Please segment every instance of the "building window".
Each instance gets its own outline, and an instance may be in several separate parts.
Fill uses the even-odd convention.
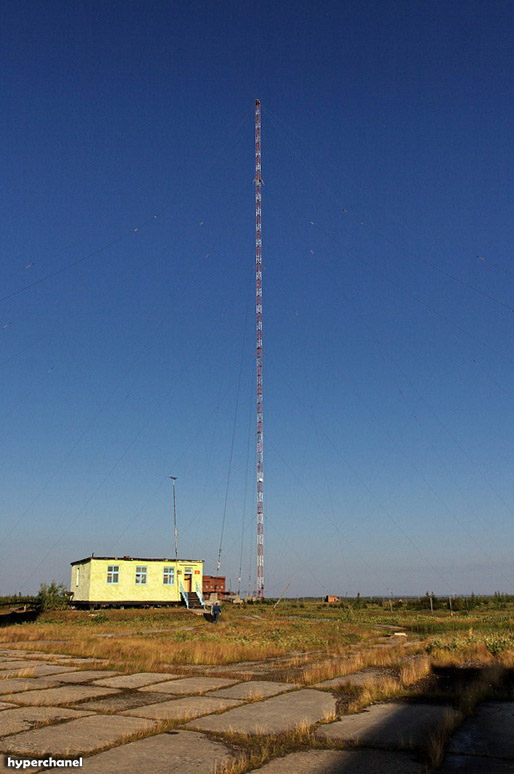
[[[76,570],[76,574],[75,585],[78,586],[79,586],[80,578],[80,567],[77,567]]]
[[[117,584],[119,581],[119,566],[115,565],[109,565],[107,568],[107,584]]]
[[[170,585],[174,584],[174,578],[175,572],[173,567],[163,567],[163,585]]]
[[[147,581],[147,566],[136,566],[135,583],[139,585],[144,585]]]

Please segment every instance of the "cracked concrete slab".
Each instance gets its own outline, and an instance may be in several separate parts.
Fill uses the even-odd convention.
[[[374,750],[342,751],[337,750],[312,750],[293,753],[271,761],[259,769],[251,769],[260,774],[322,774],[378,774],[425,774],[426,770],[425,766],[415,761],[410,755],[403,753]]]
[[[161,693],[129,691],[123,691],[111,696],[106,697],[89,701],[76,705],[78,709],[90,710],[115,714],[121,714],[123,711],[150,704],[160,703],[169,699],[169,695]]]
[[[336,701],[330,693],[308,689],[303,689],[294,693],[294,697],[289,694],[285,694],[273,697],[260,702],[245,705],[228,711],[222,714],[208,717],[202,717],[189,723],[186,727],[200,730],[220,732],[230,731],[255,735],[284,733],[304,724],[309,725],[334,716],[336,709]]]
[[[233,679],[210,677],[197,676],[193,677],[189,677],[172,680],[156,684],[151,686],[151,690],[166,693],[177,695],[197,694],[201,694],[208,691],[223,688],[232,685],[239,681]],[[145,690],[144,688],[139,690]]]
[[[260,681],[256,680],[238,684],[231,687],[215,691],[209,692],[209,696],[224,698],[247,699],[266,698],[301,687],[294,684],[281,682],[265,681]]]
[[[37,706],[42,705],[49,706],[74,703],[86,699],[99,697],[119,693],[116,689],[97,687],[85,685],[69,685],[43,690],[32,690],[21,693],[9,694],[7,698],[17,704]]]
[[[36,667],[41,665],[41,661],[22,659],[14,659],[6,661],[0,661],[0,670],[11,670],[16,669],[18,670],[28,668]]]
[[[108,678],[120,674],[115,671],[87,670],[81,670],[79,671],[73,671],[67,674],[59,675],[59,681],[63,683],[82,683],[87,682],[101,678]]]
[[[29,668],[13,668],[9,670],[5,669],[0,670],[0,679],[7,677],[15,677],[19,676],[23,673],[28,673]]]
[[[315,734],[318,739],[353,744],[400,749],[415,749],[424,745],[431,730],[448,715],[455,717],[458,713],[453,709],[443,705],[383,703],[371,706],[362,712],[351,715],[343,716],[340,720],[320,727]]]
[[[151,733],[157,724],[153,721],[141,718],[131,718],[122,716],[90,715],[59,724],[20,733],[10,737],[0,740],[0,751],[18,755],[39,756],[50,753],[54,756],[78,755],[95,751],[109,745],[120,743],[130,735],[143,732]]]
[[[206,715],[240,705],[240,701],[234,699],[212,698],[204,696],[190,696],[135,708],[121,713],[124,715],[130,716],[151,718],[160,720],[189,719]]]
[[[448,750],[452,753],[459,753],[468,755],[491,756],[497,758],[514,759],[514,702],[486,702],[480,705],[475,716],[468,718],[456,732],[452,738]]]
[[[0,677],[13,676],[21,672],[30,672],[29,676],[34,677],[64,674],[67,672],[75,671],[76,668],[62,665],[53,665],[39,664],[41,665],[26,667],[18,667],[14,668],[14,666],[10,669],[5,669],[0,671]]]
[[[95,680],[91,684],[116,688],[135,689],[156,683],[163,682],[181,676],[169,673],[159,673],[145,672],[126,675],[121,675],[114,677]]]
[[[39,678],[21,678],[6,678],[0,680],[0,695],[9,694],[22,691],[29,691],[33,689],[40,689],[51,688],[60,685],[60,681],[55,679]]]
[[[87,774],[141,774],[141,772],[152,772],[152,774],[169,774],[176,771],[182,774],[213,774],[230,761],[234,754],[227,746],[220,742],[211,740],[202,734],[189,731],[177,731],[160,734],[124,745],[122,755],[119,748],[94,755],[88,758],[84,768]]]
[[[16,756],[6,755],[0,753],[0,771],[6,770],[9,771],[16,771],[16,768],[14,768],[14,761],[21,761],[20,767],[17,771],[23,771],[23,759]],[[31,774],[44,771],[43,767],[32,767],[28,770]]]
[[[384,677],[384,671],[379,669],[369,669],[332,678],[315,684],[313,687],[318,688],[338,689],[344,687],[345,685],[356,686],[360,686],[369,685]]]
[[[21,707],[23,708],[9,709],[2,713],[1,718],[1,737],[3,737],[32,729],[36,725],[42,723],[46,723],[50,724],[61,720],[73,719],[91,714],[86,712],[70,709],[51,707]]]

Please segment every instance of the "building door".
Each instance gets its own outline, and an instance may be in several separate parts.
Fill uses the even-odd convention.
[[[184,588],[186,592],[191,592],[192,590],[192,573],[185,571],[184,576]]]

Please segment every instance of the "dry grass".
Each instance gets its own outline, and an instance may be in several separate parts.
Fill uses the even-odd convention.
[[[400,681],[403,686],[408,686],[412,685],[430,674],[431,670],[431,661],[428,655],[424,654],[411,658],[400,666],[400,673],[399,677]]]
[[[304,669],[299,680],[307,685],[333,678],[355,673],[369,667],[385,667],[396,666],[410,653],[420,650],[422,645],[417,643],[409,648],[403,648],[399,649],[395,647],[387,648],[367,648],[343,658],[326,659],[309,665]],[[416,669],[407,665],[406,669]]]
[[[457,727],[461,725],[463,720],[473,714],[480,703],[490,697],[494,691],[504,680],[506,673],[505,668],[499,663],[481,670],[477,678],[460,689],[455,696],[455,703],[458,711],[456,715],[448,713],[432,733],[429,738],[426,752],[429,764],[436,767],[441,765],[450,739]]]
[[[437,768],[442,764],[450,739],[455,730],[460,726],[464,718],[464,713],[459,713],[455,714],[448,711],[444,716],[439,725],[433,730],[429,736],[425,752],[426,758],[430,766]]]
[[[506,674],[505,668],[498,663],[493,666],[483,669],[476,680],[458,692],[456,699],[458,708],[467,716],[474,712],[477,705],[491,695],[492,691],[503,682]]]
[[[269,607],[259,609],[259,615],[250,615],[248,611],[225,606],[222,623],[215,627],[201,616],[193,616],[178,609],[165,611],[109,610],[93,614],[83,611],[60,611],[43,615],[35,622],[0,629],[0,642],[14,644],[22,642],[25,649],[30,650],[32,642],[40,651],[63,653],[70,656],[107,659],[110,667],[123,671],[136,669],[165,671],[167,667],[178,665],[192,666],[233,664],[248,661],[265,661],[296,654],[296,660],[287,666],[302,664],[309,654],[317,658],[320,653],[327,659],[348,657],[357,643],[373,644],[381,635],[371,626],[348,623],[332,617],[314,619],[285,616]]]
[[[381,701],[399,696],[405,693],[404,687],[394,677],[384,676],[376,679],[367,684],[360,686],[358,694],[350,700],[347,706],[347,712],[351,713],[358,712],[371,704]]]
[[[45,647],[51,652],[57,650],[61,653],[72,656],[106,660],[103,666],[129,672],[138,669],[144,671],[165,671],[168,666],[177,664],[192,665],[208,665],[225,664],[250,660],[263,660],[283,655],[281,647],[256,645],[252,646],[220,641],[216,642],[188,641],[187,643],[174,641],[163,637],[138,635],[125,637],[115,640],[115,646],[111,639],[100,640],[92,637],[70,640],[65,643],[47,643]]]
[[[324,746],[314,736],[313,727],[306,724],[304,724],[289,732],[276,735],[262,735],[262,736],[231,733],[219,734],[216,738],[240,749],[235,755],[233,759],[215,770],[217,774],[241,774],[262,766],[272,759],[283,756],[291,752],[303,749],[320,748]]]
[[[35,672],[34,668],[23,668],[25,669],[14,670],[8,674],[0,675],[0,680],[6,679],[35,677]]]

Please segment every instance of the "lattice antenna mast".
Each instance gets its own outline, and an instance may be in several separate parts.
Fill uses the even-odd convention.
[[[261,162],[261,106],[260,101],[256,99],[255,110],[255,209],[256,231],[256,392],[257,423],[256,446],[257,504],[257,598],[264,598],[264,517],[263,450],[263,416],[262,345],[263,341],[262,332],[262,234],[261,213],[262,191]]]

